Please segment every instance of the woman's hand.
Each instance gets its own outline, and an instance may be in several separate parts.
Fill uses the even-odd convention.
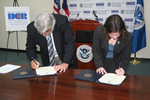
[[[99,68],[95,71],[100,74],[104,74],[107,73],[105,69],[102,67]]]
[[[125,73],[124,69],[123,68],[119,68],[118,70],[117,68],[115,72],[120,75],[124,75]]]

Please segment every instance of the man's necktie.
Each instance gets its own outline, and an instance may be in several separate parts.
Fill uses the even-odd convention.
[[[50,33],[47,37],[47,41],[48,47],[49,58],[50,64],[48,65],[52,66],[56,65],[55,57],[54,52],[52,40]]]

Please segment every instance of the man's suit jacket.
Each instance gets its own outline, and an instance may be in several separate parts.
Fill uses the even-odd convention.
[[[59,56],[62,62],[64,63],[71,64],[69,65],[73,67],[71,68],[77,68],[76,48],[76,46],[75,37],[71,26],[69,22],[67,17],[62,15],[54,14],[54,15],[56,22],[53,32],[53,36],[56,49]],[[36,45],[37,43],[40,47],[41,56],[42,60],[43,66],[48,66],[49,64],[48,50],[46,37],[42,36],[37,30],[34,26],[34,21],[27,26],[27,31],[28,33],[27,38],[26,49],[27,55],[30,60],[32,60],[31,57],[37,58],[36,53]]]
[[[104,61],[106,58],[106,57],[108,50],[108,40],[105,39],[104,35],[101,31],[103,26],[98,26],[94,33],[93,41],[92,50],[94,58],[94,62],[96,69],[101,67],[105,67],[104,65]],[[114,52],[113,50],[114,57],[113,57],[115,64],[119,66],[120,61],[121,62],[121,66],[123,69],[127,69],[126,68],[129,62],[130,58],[132,43],[132,36],[129,32],[128,35],[126,39],[122,41],[121,42],[120,36],[118,39],[114,47]]]

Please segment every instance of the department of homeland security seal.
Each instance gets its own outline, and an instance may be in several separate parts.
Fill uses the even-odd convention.
[[[134,30],[138,30],[142,28],[144,25],[144,23],[145,25],[143,16],[144,14],[144,9],[142,5],[138,4],[137,4],[135,12],[135,19]]]
[[[92,48],[90,46],[86,45],[82,45],[77,48],[77,53],[76,54],[79,61],[86,63],[91,61],[93,57],[92,50]]]

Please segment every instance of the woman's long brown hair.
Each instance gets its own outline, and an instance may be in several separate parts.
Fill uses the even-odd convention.
[[[106,21],[103,27],[102,31],[104,34],[104,38],[105,36],[106,40],[109,40],[110,38],[109,34],[113,32],[119,32],[120,34],[121,41],[122,40],[124,40],[127,36],[128,31],[126,29],[125,24],[121,17],[119,15],[115,14],[110,16],[109,16]]]

